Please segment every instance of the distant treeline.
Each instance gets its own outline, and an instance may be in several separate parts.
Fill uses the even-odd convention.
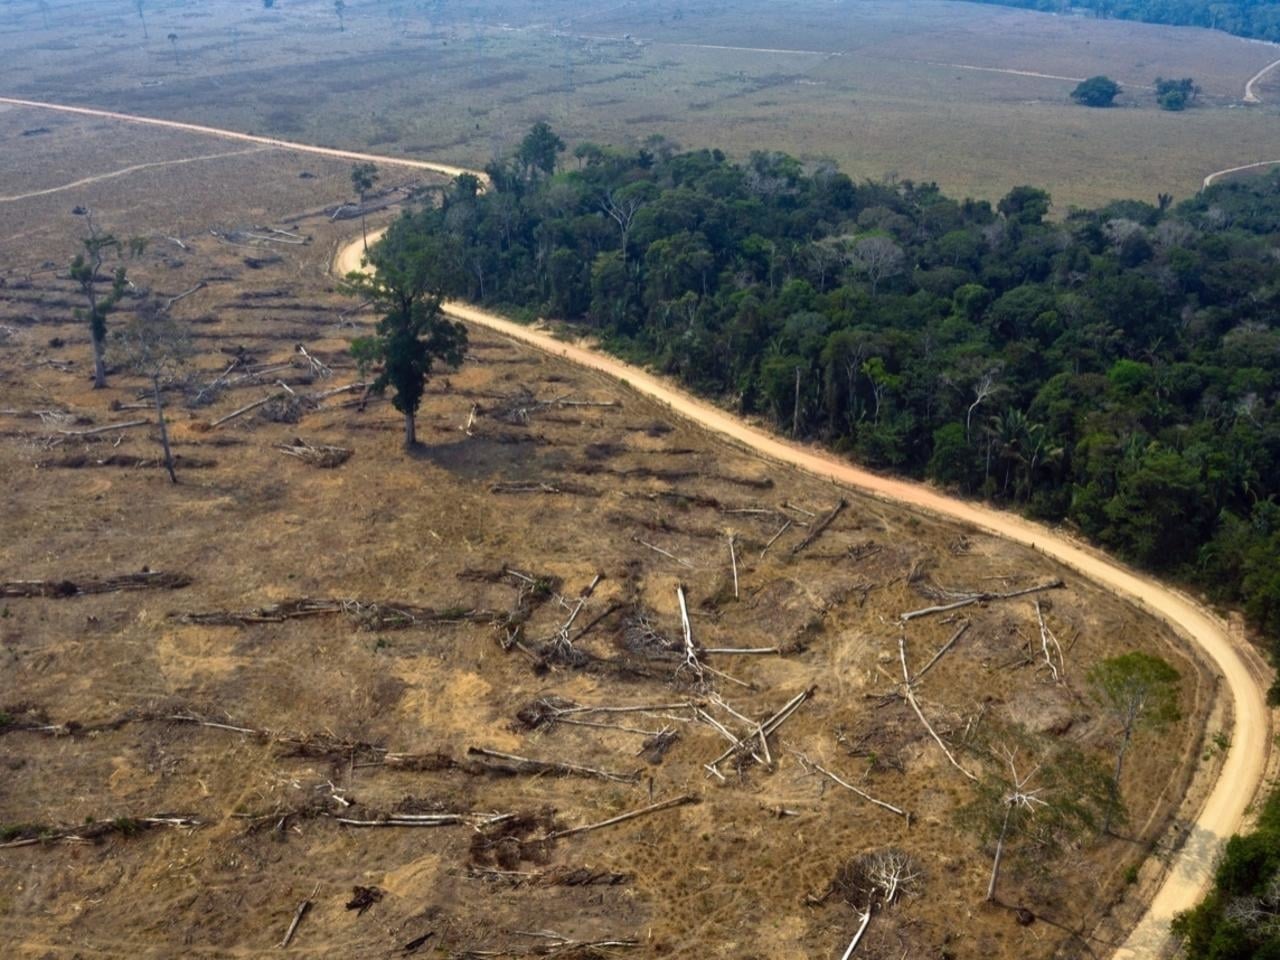
[[[1196,26],[1220,30],[1244,37],[1280,42],[1280,3],[1275,0],[974,0],[980,2],[1058,13],[1088,11],[1099,17],[1183,26]]]
[[[1049,195],[1021,186],[997,203],[948,198],[934,184],[854,181],[829,164],[808,168],[786,154],[760,153],[739,165],[716,151],[676,152],[659,141],[625,153],[584,143],[563,172],[556,172],[559,138],[539,124],[511,160],[491,164],[492,190],[465,176],[396,228],[430,235],[438,286],[450,295],[590,326],[616,353],[647,363],[743,413],[764,415],[784,433],[820,441],[866,465],[919,477],[1075,526],[1096,542],[1141,566],[1203,586],[1221,601],[1244,604],[1254,628],[1280,646],[1280,174],[1223,184],[1180,204],[1126,201],[1048,221]]]

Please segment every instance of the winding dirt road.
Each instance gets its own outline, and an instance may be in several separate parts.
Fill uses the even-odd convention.
[[[1270,744],[1270,714],[1264,698],[1270,672],[1251,648],[1236,645],[1222,622],[1192,599],[1046,527],[1005,512],[948,497],[925,485],[879,476],[823,452],[792,443],[757,428],[643,370],[583,345],[562,343],[545,330],[523,326],[465,304],[447,303],[448,314],[612,377],[669,406],[673,412],[763,456],[865,492],[979,528],[1036,549],[1161,618],[1197,647],[1216,665],[1233,700],[1234,713],[1231,746],[1218,779],[1153,902],[1114,960],[1156,960],[1167,944],[1169,923],[1176,913],[1193,905],[1208,887],[1215,855],[1226,838],[1241,827],[1247,809],[1262,783]],[[194,124],[2,96],[0,103],[160,127],[339,159],[426,170],[449,176],[469,173],[488,183],[483,173],[443,164],[315,146]],[[339,274],[361,268],[363,242],[357,239],[340,250],[333,267]]]
[[[1264,697],[1270,673],[1253,649],[1236,645],[1221,620],[1190,598],[1044,526],[1009,513],[946,496],[925,485],[876,475],[832,456],[765,432],[645,371],[589,347],[559,340],[543,329],[525,326],[463,303],[448,302],[444,309],[449,315],[607,375],[664,404],[677,414],[770,459],[888,500],[977,527],[991,533],[1030,546],[1155,615],[1196,646],[1216,665],[1235,704],[1230,749],[1219,777],[1146,914],[1114,956],[1114,960],[1157,960],[1168,946],[1170,922],[1177,913],[1195,904],[1207,889],[1218,849],[1239,828],[1264,776],[1270,743],[1270,713]],[[362,269],[363,241],[357,240],[340,249],[333,267],[339,275]]]

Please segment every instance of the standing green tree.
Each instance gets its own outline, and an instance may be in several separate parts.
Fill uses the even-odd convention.
[[[147,377],[151,383],[165,467],[173,484],[178,482],[168,434],[163,401],[163,383],[177,375],[193,352],[189,331],[154,300],[148,300],[142,304],[136,314],[117,335],[116,340],[122,365],[129,370]]]
[[[416,414],[434,365],[438,362],[455,369],[463,360],[467,343],[466,327],[447,319],[440,310],[443,293],[456,282],[456,259],[450,240],[440,228],[438,212],[431,209],[414,218],[404,217],[396,221],[367,254],[368,271],[349,273],[344,284],[347,291],[370,301],[382,314],[373,335],[352,340],[351,353],[364,370],[380,363],[382,367],[369,389],[380,395],[390,386],[394,391],[393,405],[404,417],[404,445],[407,450],[416,446]]]
[[[1120,740],[1117,749],[1113,778],[1115,789],[1119,792],[1124,760],[1137,730],[1143,727],[1159,729],[1179,719],[1177,682],[1179,673],[1162,658],[1137,651],[1102,660],[1088,672],[1088,679],[1095,699],[1120,725]],[[1102,829],[1107,830],[1112,825],[1110,816]]]
[[[125,294],[127,283],[126,268],[122,265],[116,267],[109,292],[104,296],[99,296],[99,274],[108,253],[120,254],[122,242],[112,234],[100,232],[90,213],[86,212],[87,234],[82,240],[83,252],[77,254],[70,264],[69,277],[77,283],[87,303],[87,310],[75,310],[76,318],[89,321],[94,359],[94,389],[100,389],[106,386],[105,352],[108,316]]]
[[[558,154],[565,150],[565,143],[545,121],[538,121],[531,129],[522,142],[517,152],[517,159],[525,171],[526,178],[536,170],[548,176],[554,174]]]
[[[1085,80],[1078,84],[1070,95],[1071,99],[1082,105],[1097,108],[1104,108],[1112,106],[1121,89],[1118,83],[1102,74]]]
[[[167,36],[168,41],[170,42],[173,53],[174,54],[175,64],[179,62],[179,57],[177,45],[178,35],[174,32],[170,32]]]
[[[378,167],[372,161],[354,164],[351,171],[351,182],[359,200],[363,241],[367,252],[368,246],[365,205],[367,195],[379,179]]]
[[[344,16],[346,7],[344,0],[334,0],[334,8],[339,20],[340,26],[340,32],[344,32],[345,28]]]

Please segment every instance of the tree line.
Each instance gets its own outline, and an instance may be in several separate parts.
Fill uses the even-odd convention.
[[[1240,36],[1280,42],[1280,3],[1275,0],[975,0],[981,2],[1058,13],[1086,10],[1101,18],[1112,18],[1179,26],[1195,26],[1219,30]]]
[[[1244,604],[1254,629],[1280,650],[1280,334],[1274,329],[1280,286],[1274,234],[1280,223],[1280,176],[1228,182],[1182,203],[1123,201],[1049,221],[1050,196],[1034,186],[1017,187],[997,203],[949,198],[930,182],[856,182],[828,163],[807,167],[784,153],[758,153],[736,164],[714,149],[681,153],[661,138],[629,152],[583,143],[560,171],[565,145],[545,124],[538,124],[511,157],[490,164],[491,190],[466,175],[402,220],[395,233],[431,237],[433,286],[441,292],[528,316],[545,315],[592,327],[609,349],[667,373],[746,414],[762,415],[796,438],[820,441],[868,465],[918,477],[1070,525],[1131,562],[1203,587],[1220,601]]]

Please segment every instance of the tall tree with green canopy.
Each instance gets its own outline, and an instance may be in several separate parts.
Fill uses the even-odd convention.
[[[105,353],[107,333],[107,318],[125,294],[127,285],[126,269],[122,264],[116,268],[109,290],[104,297],[99,290],[99,273],[109,253],[119,254],[123,246],[122,242],[112,234],[103,232],[95,225],[91,212],[84,212],[88,234],[82,238],[83,251],[75,256],[70,265],[69,277],[78,284],[87,304],[87,310],[76,310],[76,318],[89,321],[94,360],[94,390],[106,387]],[[130,243],[134,249],[140,249],[137,243]]]
[[[380,395],[389,387],[395,392],[391,402],[404,418],[404,445],[407,450],[416,446],[416,416],[429,378],[437,362],[455,369],[463,360],[468,336],[463,324],[451,321],[440,312],[443,293],[457,281],[456,256],[437,210],[431,209],[397,220],[366,255],[368,270],[349,273],[344,282],[346,290],[369,301],[382,314],[373,335],[352,340],[351,352],[363,368],[381,363],[381,369],[369,389]]]
[[[534,171],[539,171],[543,174],[549,176],[555,172],[558,154],[565,150],[565,143],[544,120],[535,123],[518,148],[517,157],[527,176]]]

